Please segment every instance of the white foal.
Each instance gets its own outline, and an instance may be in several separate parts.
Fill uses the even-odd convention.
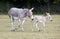
[[[34,31],[34,27],[36,24],[36,28],[40,31],[39,27],[37,25],[40,21],[43,25],[44,32],[45,30],[45,23],[47,19],[51,21],[52,21],[52,18],[50,14],[46,12],[46,14],[42,16],[34,16],[34,20],[33,18],[34,22],[33,27],[32,26],[32,31]]]

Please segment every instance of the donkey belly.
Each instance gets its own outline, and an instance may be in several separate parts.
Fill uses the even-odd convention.
[[[18,19],[18,17],[13,17],[14,19]]]

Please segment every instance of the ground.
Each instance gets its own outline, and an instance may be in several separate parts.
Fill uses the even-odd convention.
[[[34,32],[32,32],[32,23],[33,23],[28,17],[26,20],[24,24],[24,27],[25,31],[23,33],[21,30],[21,26],[19,30],[18,28],[18,31],[14,32],[11,32],[10,29],[10,20],[8,16],[9,15],[0,15],[0,39],[60,39],[60,15],[52,15],[53,21],[54,22],[52,22],[48,20],[47,19],[46,26],[46,31],[44,33],[42,29],[40,32],[34,27],[35,31],[34,29]],[[42,24],[43,23],[39,23],[38,25],[41,29],[43,27]],[[15,21],[14,25],[15,23],[15,28],[17,25],[17,21]],[[28,19],[28,20],[27,21],[27,19]]]

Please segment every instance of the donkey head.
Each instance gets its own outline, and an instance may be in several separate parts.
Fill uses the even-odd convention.
[[[28,17],[32,19],[33,21],[33,12],[31,11],[35,8],[31,8],[30,10],[29,8],[28,14],[27,12]]]

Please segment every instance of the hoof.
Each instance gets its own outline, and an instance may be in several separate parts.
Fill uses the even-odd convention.
[[[24,29],[22,27],[22,32],[24,32]]]
[[[24,32],[24,30],[21,31]]]
[[[40,31],[39,29],[38,31]]]
[[[14,32],[16,31],[14,30],[10,30]]]
[[[18,30],[18,28],[15,28],[15,30]]]
[[[34,30],[31,31],[34,32]]]
[[[22,32],[24,32],[23,30]]]
[[[18,26],[19,28],[21,27],[19,26]]]

